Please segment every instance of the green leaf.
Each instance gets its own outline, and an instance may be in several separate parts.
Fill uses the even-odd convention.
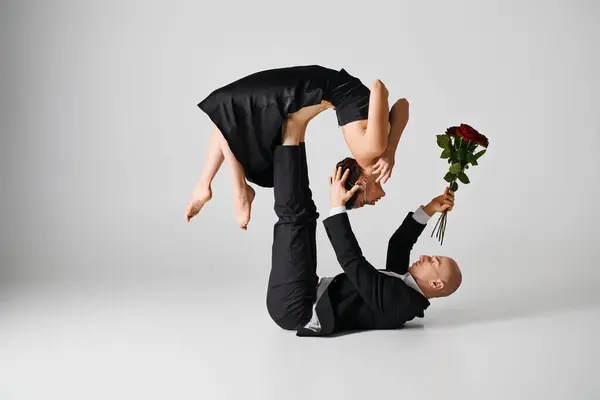
[[[472,164],[473,165],[478,165],[477,160],[475,157],[473,153],[467,153],[467,159],[466,157],[467,162]]]
[[[460,172],[458,175],[458,179],[464,184],[466,184],[470,183],[470,181],[468,177],[464,172]]]
[[[440,158],[445,159],[446,159],[450,158],[451,152],[449,148],[445,148],[447,149],[444,149],[440,157]]]
[[[468,155],[466,148],[462,147],[458,152],[457,158],[459,161],[463,161],[467,159],[467,153]]]
[[[462,167],[460,163],[454,163],[450,168],[449,172],[452,174],[456,175],[457,174],[462,170]]]
[[[438,146],[444,149],[448,149],[450,146],[450,138],[446,135],[436,135],[437,139],[437,142]]]
[[[450,190],[455,191],[458,189],[458,183],[456,182],[454,182],[449,186]]]
[[[474,155],[475,160],[478,160],[484,153],[485,155],[486,150],[485,148],[484,150],[482,150]]]
[[[455,180],[457,176],[455,175],[457,174],[453,174],[449,172],[444,176],[444,180],[448,182],[451,182]]]

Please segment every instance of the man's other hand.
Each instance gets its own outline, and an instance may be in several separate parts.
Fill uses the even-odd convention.
[[[448,188],[446,188],[443,194],[432,199],[429,204],[424,207],[424,211],[430,216],[437,212],[453,211],[454,203],[454,192]]]
[[[349,199],[353,196],[356,191],[360,189],[360,185],[355,185],[352,189],[348,190],[345,189],[344,184],[349,174],[351,170],[347,169],[343,173],[342,168],[343,167],[339,167],[333,172],[333,176],[329,178],[330,200],[330,204],[331,208],[339,207],[344,206]]]

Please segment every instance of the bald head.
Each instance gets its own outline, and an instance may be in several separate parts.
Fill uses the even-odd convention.
[[[462,274],[457,262],[452,258],[444,256],[427,256],[423,255],[409,268],[409,272],[413,277],[427,298],[445,297],[450,295],[456,291],[460,286],[462,282]]]
[[[443,257],[447,263],[447,270],[446,275],[442,281],[444,282],[443,288],[441,289],[438,297],[445,297],[450,295],[454,293],[460,286],[462,282],[462,274],[460,269],[456,261],[449,257]]]

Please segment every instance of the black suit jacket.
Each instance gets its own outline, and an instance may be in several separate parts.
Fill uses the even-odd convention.
[[[297,336],[325,336],[337,331],[349,329],[393,329],[401,327],[407,322],[416,317],[423,317],[423,311],[431,304],[422,294],[405,284],[402,279],[381,273],[365,259],[351,227],[347,213],[341,213],[324,220],[324,226],[340,264],[344,271],[333,279],[317,303],[316,310],[321,326],[319,333],[302,327],[297,332]],[[386,270],[404,275],[408,271],[410,251],[426,226],[415,221],[411,211],[389,240],[387,253]]]

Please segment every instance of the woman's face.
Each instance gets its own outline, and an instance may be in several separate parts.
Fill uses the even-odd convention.
[[[386,193],[385,192],[380,182],[374,182],[374,181],[367,184],[366,189],[367,187],[366,194],[366,203],[369,205],[375,205],[377,201],[384,197]]]
[[[377,178],[377,175],[372,175],[368,177],[361,179],[360,183],[362,187],[359,193],[359,198],[355,207],[356,209],[365,205],[375,205],[379,200],[385,196],[385,192],[380,182],[375,182]]]

